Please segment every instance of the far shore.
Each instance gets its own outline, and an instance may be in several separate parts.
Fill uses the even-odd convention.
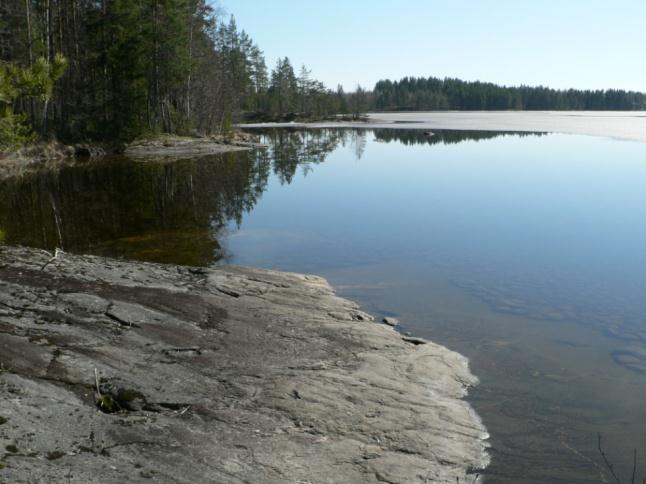
[[[445,111],[441,112],[395,112],[367,113],[367,121],[361,122],[263,123],[241,124],[239,128],[277,128],[281,127],[302,128],[355,128],[378,129],[384,128],[401,129],[416,129],[431,130],[436,129],[535,132],[550,132],[568,134],[600,136],[626,140],[646,141],[646,112],[642,111]]]
[[[238,124],[237,129],[280,128],[306,129],[329,128],[399,129],[438,130],[456,130],[522,132],[546,132],[607,137],[625,140],[646,141],[646,112],[641,111],[444,111],[440,112],[385,112],[369,113],[360,121],[284,122],[254,123]],[[150,159],[176,159],[252,149],[262,147],[254,136],[237,130],[232,136],[191,137],[171,135],[164,135],[136,140],[118,150],[107,149],[100,144],[86,143],[69,146],[57,142],[41,143],[25,147],[13,153],[0,153],[0,179],[20,175],[45,167],[53,168],[78,160],[100,157],[113,152],[123,152],[126,156],[143,161]]]

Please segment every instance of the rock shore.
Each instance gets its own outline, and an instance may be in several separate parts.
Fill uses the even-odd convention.
[[[319,277],[229,266],[206,269],[138,263],[60,253],[54,258],[45,251],[0,246],[0,482],[168,482],[259,483],[474,482],[475,470],[487,464],[486,431],[464,398],[468,387],[477,383],[464,357],[432,342],[408,341],[387,325],[377,324],[355,304],[336,296],[327,282]]]
[[[235,151],[247,150],[265,146],[258,143],[256,137],[250,134],[242,132],[235,132],[230,138],[215,135],[208,137],[184,137],[169,135],[165,135],[150,139],[137,140],[127,145],[124,154],[131,158],[146,160],[164,158],[175,159],[189,157],[204,156]]]
[[[171,135],[160,135],[154,138],[136,140],[126,145],[119,144],[109,145],[88,142],[69,145],[54,141],[49,143],[41,142],[26,146],[14,152],[0,152],[0,180],[13,177],[20,177],[39,170],[51,170],[94,159],[123,154],[138,161],[157,160],[161,159],[173,160],[267,147],[257,142],[256,136],[236,130],[231,136],[214,135],[206,137],[186,137]]]

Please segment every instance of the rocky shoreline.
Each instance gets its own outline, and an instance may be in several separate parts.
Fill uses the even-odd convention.
[[[355,304],[336,296],[326,281],[320,277],[229,266],[206,269],[128,262],[58,252],[56,257],[42,250],[0,246],[0,482],[192,482],[262,483],[474,482],[476,470],[487,465],[486,430],[464,398],[468,387],[477,383],[464,357],[432,342],[404,338],[389,325],[376,323]]]
[[[229,137],[222,135],[216,135],[205,137],[184,137],[169,135],[164,135],[149,139],[135,140],[125,148],[124,153],[128,157],[136,159],[149,159],[172,158],[195,157],[257,148],[265,146],[258,143],[254,135],[238,131]]]
[[[0,152],[0,179],[22,176],[40,170],[53,170],[76,163],[80,163],[112,155],[123,155],[138,161],[157,160],[161,159],[172,160],[204,156],[265,147],[257,141],[257,137],[252,134],[236,131],[229,136],[217,135],[201,137],[162,135],[145,139],[139,139],[125,145],[106,145],[91,142],[68,145],[55,141],[47,143],[42,142],[26,146],[16,151],[7,153]]]

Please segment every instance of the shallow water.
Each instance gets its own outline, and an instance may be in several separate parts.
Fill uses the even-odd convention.
[[[491,433],[492,464],[486,472],[491,481],[526,482],[590,482],[611,480],[597,449],[597,433],[603,434],[603,447],[622,479],[630,482],[633,447],[644,453],[637,473],[646,477],[646,296],[646,226],[643,222],[646,209],[646,144],[581,136],[437,131],[435,136],[403,130],[348,131],[332,130],[263,132],[269,150],[163,163],[136,163],[123,159],[104,160],[0,182],[0,241],[144,260],[203,265],[223,262],[321,274],[329,279],[343,295],[358,301],[373,314],[398,316],[405,331],[430,338],[468,356],[481,382],[469,398]]]

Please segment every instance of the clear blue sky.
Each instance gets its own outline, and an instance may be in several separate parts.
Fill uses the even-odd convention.
[[[420,76],[456,77],[468,80],[480,80],[506,84],[546,85],[557,88],[620,88],[646,91],[646,0],[326,0],[218,0],[225,13],[234,15],[239,26],[247,31],[265,53],[269,69],[273,67],[278,57],[288,56],[297,69],[304,62],[316,77],[332,87],[341,82],[346,89],[353,89],[358,83],[371,88],[377,80],[384,78],[397,79],[407,75]]]

